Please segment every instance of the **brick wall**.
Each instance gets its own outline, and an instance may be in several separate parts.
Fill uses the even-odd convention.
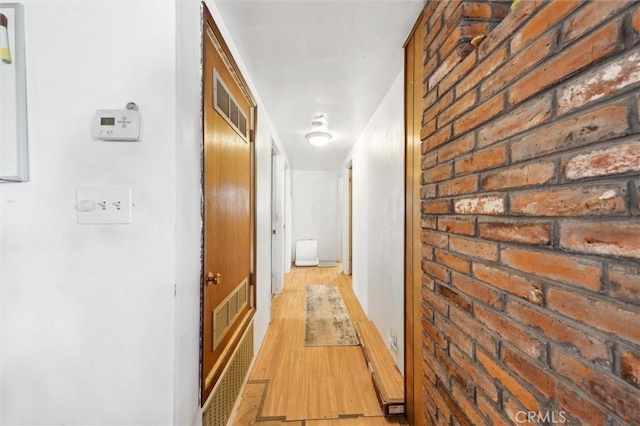
[[[636,1],[598,1],[592,2],[525,0],[509,14],[509,2],[428,1],[426,8],[422,150],[422,206],[424,403],[429,421],[437,425],[528,424],[525,412],[536,412],[558,423],[592,425],[640,424],[640,9]],[[469,40],[478,34],[489,34],[476,50],[470,46]]]

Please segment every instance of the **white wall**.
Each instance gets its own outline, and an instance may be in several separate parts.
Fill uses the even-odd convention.
[[[342,201],[341,178],[339,173],[335,172],[313,171],[294,171],[292,173],[292,206],[293,224],[292,237],[294,254],[296,241],[303,239],[312,239],[317,240],[319,261],[337,261],[341,259],[341,221],[340,223]]]
[[[404,283],[404,135],[403,96],[403,71],[396,79],[354,147],[351,156],[346,159],[344,167],[353,160],[353,288],[369,318],[374,321],[385,342],[390,328],[397,332],[398,352],[392,352],[400,371],[404,371]],[[349,234],[345,231],[345,240]]]
[[[170,424],[173,420],[175,247],[174,243],[175,169],[175,4],[171,2],[46,2],[25,0],[27,68],[31,182],[0,185],[1,308],[2,364],[1,424]],[[76,225],[75,190],[80,185],[115,185],[132,185],[135,205],[133,225]],[[123,108],[128,101],[136,101],[144,118],[145,131],[142,143],[109,143],[92,141],[89,122],[96,108]]]
[[[285,238],[284,261],[284,273],[290,273],[293,260],[292,243],[292,231],[293,227],[292,206],[292,196],[291,173],[291,169],[287,168],[285,171]]]
[[[201,226],[200,3],[192,0],[133,2],[106,0],[95,2],[47,2],[25,1],[26,22],[31,179],[29,183],[0,185],[0,323],[2,340],[0,390],[0,424],[74,424],[197,425],[202,421],[199,400],[200,245]],[[269,322],[270,288],[270,208],[271,138],[279,142],[264,108],[213,2],[209,7],[258,100],[257,165],[257,248],[258,311],[255,320],[255,348],[258,352]],[[81,185],[116,185],[132,185],[135,205],[133,225],[76,225],[75,188]],[[144,118],[145,135],[141,143],[109,143],[93,141],[88,130],[92,113],[98,108],[122,108],[129,101],[137,102]]]
[[[174,425],[197,425],[201,423],[201,412],[199,408],[199,393],[200,378],[199,369],[200,347],[201,235],[202,231],[201,200],[202,195],[201,184],[202,125],[201,118],[201,79],[200,46],[201,42],[200,3],[191,1],[179,1],[176,6],[177,38],[177,106],[176,169],[177,186],[176,227],[176,284],[175,307],[176,312],[175,333]]]

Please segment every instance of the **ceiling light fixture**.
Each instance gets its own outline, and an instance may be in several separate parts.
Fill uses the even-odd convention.
[[[320,147],[324,146],[332,139],[332,135],[330,133],[323,131],[314,131],[306,134],[306,138],[312,145]]]

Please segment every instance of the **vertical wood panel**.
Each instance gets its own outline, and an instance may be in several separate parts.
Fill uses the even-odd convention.
[[[405,164],[405,312],[405,383],[407,419],[411,425],[425,425],[424,406],[422,400],[422,378],[421,299],[421,256],[420,223],[421,218],[420,205],[420,142],[422,94],[423,36],[423,29],[426,21],[425,16],[421,15],[405,47],[405,137],[406,141]]]

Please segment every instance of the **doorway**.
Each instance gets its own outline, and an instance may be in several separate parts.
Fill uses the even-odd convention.
[[[253,276],[255,268],[255,201],[254,121],[256,104],[233,60],[225,43],[209,12],[205,7],[203,29],[203,197],[203,273],[201,291],[201,406],[205,403],[240,342],[244,331],[248,328],[255,311],[255,281]]]
[[[271,213],[272,235],[271,241],[272,271],[271,279],[272,297],[277,294],[281,294],[283,290],[284,256],[284,225],[285,221],[284,204],[284,163],[282,154],[273,140],[272,143],[272,162],[271,185]]]

